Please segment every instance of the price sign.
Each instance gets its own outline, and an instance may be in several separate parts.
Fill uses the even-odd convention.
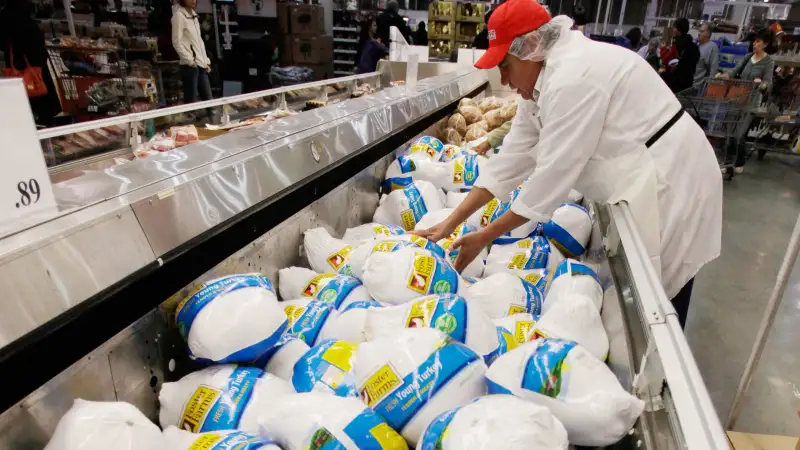
[[[0,79],[0,96],[3,100],[0,104],[0,222],[6,223],[24,215],[49,209],[56,210],[56,205],[41,146],[38,139],[35,125],[28,99],[21,78]]]

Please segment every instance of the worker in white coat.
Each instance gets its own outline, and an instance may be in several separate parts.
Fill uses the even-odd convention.
[[[495,239],[529,221],[546,222],[573,188],[595,201],[610,204],[625,202],[629,205],[646,248],[683,325],[685,321],[694,277],[701,267],[719,255],[721,237],[722,181],[715,155],[703,132],[647,62],[629,49],[590,40],[572,29],[572,20],[564,16],[552,18],[536,0],[509,0],[494,11],[488,25],[489,50],[475,64],[480,69],[499,67],[502,83],[515,89],[523,97],[501,152],[493,156],[481,172],[472,191],[446,221],[419,233],[435,242],[451,233],[456,226],[495,197],[508,201],[510,192],[522,183],[522,189],[508,212],[481,230],[464,236],[452,245],[460,249],[455,268],[462,269]]]

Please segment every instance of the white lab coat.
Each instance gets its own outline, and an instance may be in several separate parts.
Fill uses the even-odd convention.
[[[592,41],[578,32],[563,30],[558,41],[550,52],[536,86],[537,102],[520,100],[517,114],[500,153],[493,156],[475,184],[503,199],[524,180],[524,186],[510,210],[533,221],[545,222],[573,188],[595,201],[613,203],[624,201],[629,204],[651,260],[660,273],[667,296],[673,298],[704,264],[716,258],[720,252],[722,209],[722,180],[716,157],[701,128],[686,113],[649,150],[644,143],[681,109],[680,103],[649,65],[635,53],[621,47]]]
[[[199,23],[196,12],[187,11],[183,6],[178,6],[173,9],[172,26],[172,40],[173,46],[179,56],[181,65],[204,68],[210,65],[210,61],[207,55],[203,40]]]

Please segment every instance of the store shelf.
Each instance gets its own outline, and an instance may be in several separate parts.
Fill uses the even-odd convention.
[[[453,16],[430,16],[429,14],[429,21],[455,22],[455,17]]]
[[[353,55],[357,54],[357,51],[355,50],[343,49],[335,49],[333,50],[334,54],[338,53],[343,54],[353,54]]]
[[[333,29],[333,31],[352,32],[356,33],[359,32],[358,28],[352,27],[338,27],[334,26]]]
[[[358,39],[342,38],[335,38],[332,40],[336,43],[351,43],[356,44],[358,43]]]
[[[347,60],[334,60],[333,63],[336,64],[355,65],[356,63],[355,61]]]
[[[479,23],[484,23],[485,18],[481,17],[464,17],[460,18],[457,18],[456,21],[458,22]]]
[[[335,70],[333,71],[334,75],[339,75],[343,76],[352,75],[355,73],[352,71]]]

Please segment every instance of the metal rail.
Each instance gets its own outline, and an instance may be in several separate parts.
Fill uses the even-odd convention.
[[[291,91],[314,88],[339,83],[345,83],[379,76],[380,72],[371,72],[364,74],[360,74],[300,84],[233,96],[176,106],[139,113],[134,113],[123,116],[55,127],[42,130],[37,133],[39,139],[45,139],[87,131],[103,127],[125,125],[150,119],[202,109],[215,107],[237,102],[245,101],[268,96],[279,95]]]

